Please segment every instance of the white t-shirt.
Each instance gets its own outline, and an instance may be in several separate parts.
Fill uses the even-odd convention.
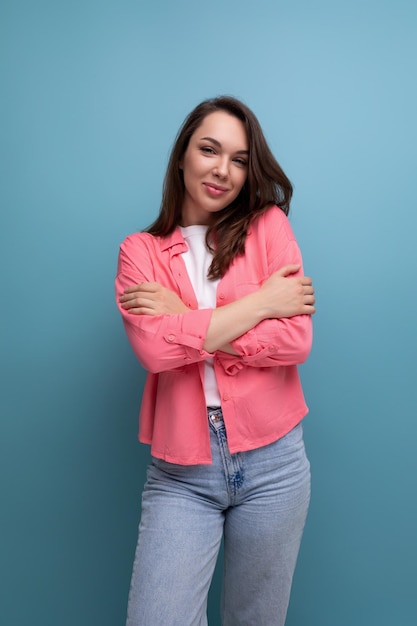
[[[207,278],[208,269],[212,261],[212,255],[205,243],[205,238],[208,227],[203,225],[193,225],[186,227],[180,227],[181,232],[188,246],[188,250],[182,255],[185,263],[186,268],[198,302],[199,309],[208,308],[216,308],[216,292],[219,279],[211,280]],[[205,360],[205,366],[204,387],[207,406],[220,406],[220,397],[213,365],[213,359],[211,358]]]

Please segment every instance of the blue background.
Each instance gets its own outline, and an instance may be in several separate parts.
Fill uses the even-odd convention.
[[[144,376],[129,348],[112,296],[118,244],[129,233],[147,226],[157,214],[166,159],[178,127],[191,108],[204,98],[227,92],[243,99],[254,110],[277,157],[295,185],[291,221],[304,254],[306,272],[314,277],[318,306],[313,354],[301,371],[310,413],[304,427],[313,473],[313,498],[294,585],[287,626],[413,626],[417,623],[416,570],[417,555],[416,354],[416,284],[417,6],[412,0],[293,1],[89,0],[3,0],[0,12],[1,86],[1,206],[0,247],[2,272],[1,335],[1,622],[6,626],[112,626],[123,625],[140,506],[139,498],[149,451],[136,442],[137,416]],[[211,624],[218,626],[218,573],[209,599]]]

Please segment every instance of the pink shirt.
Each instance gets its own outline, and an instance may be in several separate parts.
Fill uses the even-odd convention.
[[[312,335],[312,316],[303,315],[285,319],[267,319],[231,343],[239,356],[230,355],[219,351],[212,355],[202,348],[213,309],[198,310],[196,298],[181,254],[188,248],[178,227],[170,236],[163,238],[144,233],[136,233],[127,237],[120,247],[116,285],[116,301],[127,287],[143,282],[157,282],[176,292],[191,310],[185,314],[156,316],[129,314],[118,305],[131,346],[142,365],[148,371],[139,418],[139,440],[152,446],[152,455],[170,462],[185,465],[211,463],[210,441],[203,385],[205,359],[214,356],[214,366],[231,453],[250,450],[269,444],[288,433],[305,415],[307,410],[296,365],[305,361],[311,349]],[[301,263],[301,254],[287,217],[278,207],[272,207],[251,224],[246,241],[245,255],[236,258],[217,287],[217,308],[256,290],[272,273],[288,263]]]

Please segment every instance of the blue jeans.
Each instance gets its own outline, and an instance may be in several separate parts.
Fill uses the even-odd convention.
[[[222,606],[222,626],[284,626],[293,576],[310,498],[310,470],[304,447],[301,424],[275,443],[247,452],[230,454],[221,409],[208,411],[213,461],[212,465],[182,466],[155,459],[150,463],[142,500],[142,513],[128,605],[127,626],[207,626],[207,596],[221,543],[224,536],[224,560]]]

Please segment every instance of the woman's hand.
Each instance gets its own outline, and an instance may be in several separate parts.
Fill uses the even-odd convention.
[[[145,282],[133,286],[126,289],[120,299],[121,306],[131,314],[156,316],[166,314],[170,315],[181,314],[190,310],[183,302],[177,294],[169,289],[164,287],[158,283],[149,283]]]
[[[267,318],[289,318],[298,315],[306,314],[310,315],[315,313],[315,303],[314,290],[311,278],[304,276],[290,276],[300,271],[300,265],[292,265],[291,264],[283,267],[268,278],[259,290],[258,294],[263,311],[262,317]]]
[[[299,271],[300,265],[289,265],[285,266],[270,276],[253,296],[257,299],[259,319],[276,318],[287,318],[304,314],[311,315],[315,313],[315,303],[314,290],[311,278],[304,276],[291,276]],[[175,292],[157,283],[149,283],[145,282],[127,288],[120,298],[121,307],[131,314],[156,316],[166,314],[170,315],[186,313],[189,309]]]

